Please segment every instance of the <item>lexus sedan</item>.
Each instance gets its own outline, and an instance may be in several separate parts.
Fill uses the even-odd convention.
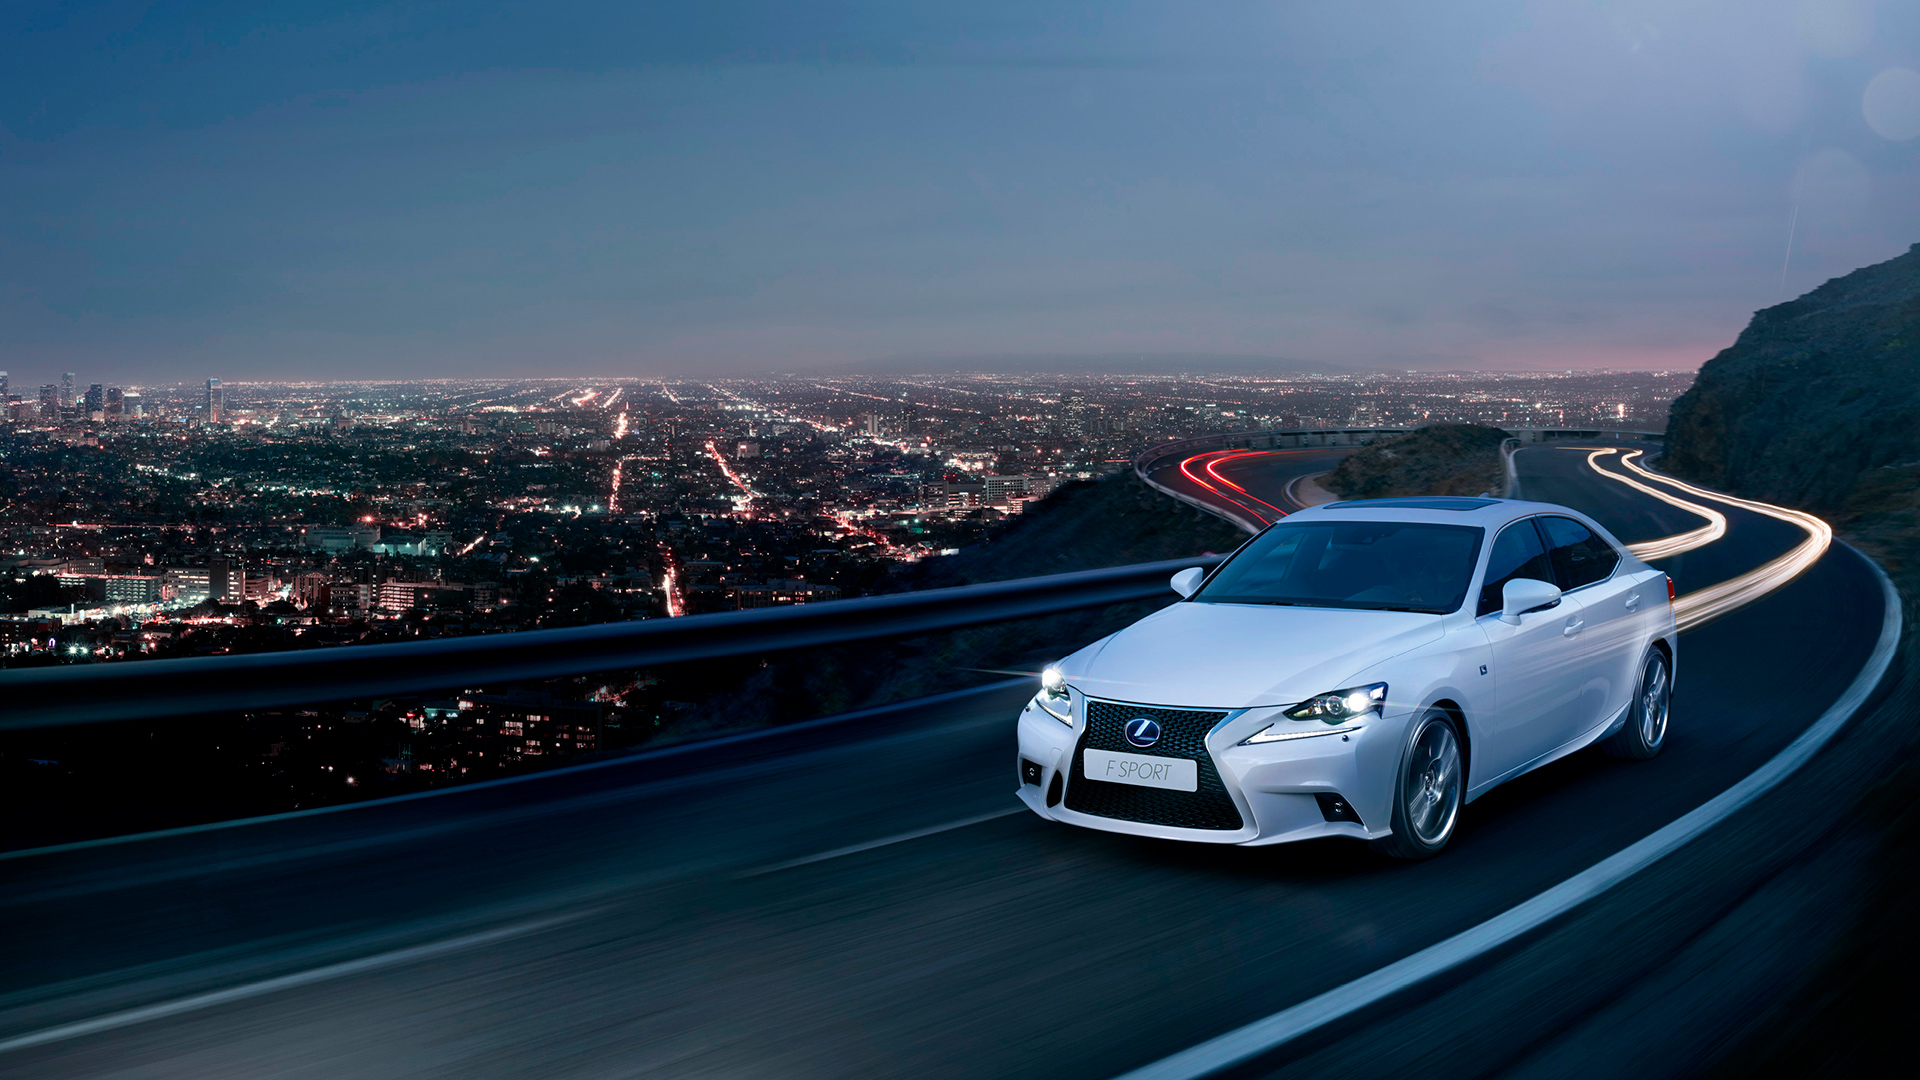
[[[1560,505],[1497,499],[1437,497],[1336,502],[1294,514],[1265,529],[1212,571],[1187,568],[1171,579],[1181,600],[1050,665],[1018,722],[1019,797],[1042,817],[1085,827],[1172,839],[1257,846],[1333,835],[1365,839],[1386,855],[1415,859],[1437,855],[1452,838],[1461,806],[1503,782],[1595,743],[1619,758],[1644,759],[1659,754],[1667,734],[1677,643],[1671,578],[1637,559],[1594,520]]]

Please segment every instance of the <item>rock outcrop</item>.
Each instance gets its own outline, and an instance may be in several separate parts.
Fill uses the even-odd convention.
[[[1673,404],[1663,468],[1675,475],[1764,500],[1827,510],[1846,508],[1854,489],[1871,471],[1920,461],[1920,243],[1901,256],[1829,281],[1796,300],[1759,311],[1734,343],[1705,364],[1693,386]]]

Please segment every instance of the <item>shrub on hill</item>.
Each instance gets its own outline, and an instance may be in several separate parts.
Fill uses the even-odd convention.
[[[1505,430],[1473,424],[1444,423],[1429,426],[1355,450],[1319,482],[1322,486],[1344,497],[1354,499],[1428,495],[1475,495],[1503,490],[1504,468],[1500,445],[1510,436]]]

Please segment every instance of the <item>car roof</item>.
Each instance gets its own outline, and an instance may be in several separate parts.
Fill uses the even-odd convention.
[[[1352,500],[1342,500],[1301,510],[1282,520],[1305,521],[1320,520],[1395,521],[1478,526],[1492,530],[1519,518],[1542,513],[1563,514],[1585,522],[1592,521],[1587,516],[1564,506],[1550,503],[1487,497],[1418,497]]]

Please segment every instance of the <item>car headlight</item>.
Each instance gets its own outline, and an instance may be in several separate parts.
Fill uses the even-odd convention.
[[[1063,671],[1056,666],[1048,666],[1041,674],[1042,689],[1035,699],[1048,713],[1069,726],[1073,724],[1072,700]]]
[[[1328,725],[1349,725],[1336,730],[1352,731],[1357,726],[1350,723],[1367,715],[1377,715],[1383,710],[1388,687],[1387,683],[1376,683],[1317,695],[1284,712],[1286,719],[1293,722],[1319,720]],[[1301,728],[1289,723],[1276,723],[1244,740],[1243,745],[1310,737],[1334,733],[1336,728]]]

